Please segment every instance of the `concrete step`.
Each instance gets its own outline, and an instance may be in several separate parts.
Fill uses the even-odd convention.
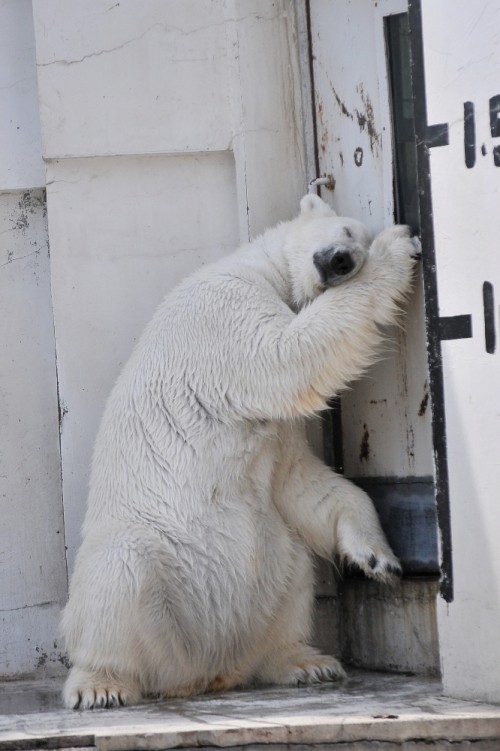
[[[419,751],[434,749],[481,751],[500,751],[500,706],[443,698],[438,680],[381,673],[353,672],[344,683],[300,688],[262,688],[201,696],[186,700],[156,701],[129,708],[78,712],[60,709],[60,680],[6,682],[0,685],[0,751],[19,749],[98,749],[102,751],[124,751],[214,748],[262,751],[271,744],[274,751],[303,751],[312,746],[319,751]]]

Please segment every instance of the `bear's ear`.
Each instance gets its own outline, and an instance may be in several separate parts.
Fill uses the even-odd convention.
[[[336,216],[335,211],[318,196],[314,194],[307,194],[300,200],[300,213],[302,217],[308,214],[314,214],[318,216],[324,215]]]

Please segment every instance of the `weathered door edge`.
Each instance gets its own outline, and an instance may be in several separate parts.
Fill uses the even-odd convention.
[[[417,165],[419,192],[421,238],[423,254],[423,268],[428,360],[432,417],[432,433],[435,469],[435,492],[440,539],[441,595],[447,603],[453,602],[453,570],[448,468],[441,340],[446,338],[461,338],[465,333],[457,330],[452,337],[446,327],[453,321],[440,318],[436,269],[429,149],[448,144],[448,126],[442,124],[428,125],[422,29],[421,0],[409,0],[409,14],[412,82],[413,88],[416,138],[417,142]]]

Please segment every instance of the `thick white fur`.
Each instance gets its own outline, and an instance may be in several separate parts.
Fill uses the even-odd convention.
[[[108,402],[95,448],[83,542],[77,558],[68,604],[63,614],[63,630],[73,666],[63,693],[66,706],[86,708],[135,702],[147,695],[181,695],[224,688],[254,680],[290,684],[331,680],[344,674],[339,662],[309,647],[313,590],[311,551],[329,558],[336,552],[377,579],[389,579],[400,567],[385,539],[369,497],[343,477],[336,475],[310,453],[303,434],[302,418],[326,407],[326,399],[339,391],[371,365],[380,343],[379,325],[392,323],[411,282],[414,249],[406,227],[396,226],[382,232],[374,241],[357,221],[337,217],[317,196],[304,197],[298,219],[278,225],[230,256],[188,277],[162,303],[120,376]],[[312,260],[314,252],[338,244],[351,249],[361,270],[344,284],[324,290]]]

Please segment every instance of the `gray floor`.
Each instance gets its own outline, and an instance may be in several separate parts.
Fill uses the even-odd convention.
[[[267,688],[196,697],[189,700],[158,701],[130,708],[81,712],[60,709],[60,681],[16,681],[0,684],[0,749],[83,747],[104,750],[190,748],[205,746],[230,747],[271,743],[279,746],[292,744],[341,745],[343,750],[373,748],[373,743],[383,743],[376,748],[402,747],[416,749],[433,740],[445,743],[485,739],[475,749],[500,749],[500,707],[443,698],[438,680],[388,674],[354,672],[345,683],[306,688]]]

